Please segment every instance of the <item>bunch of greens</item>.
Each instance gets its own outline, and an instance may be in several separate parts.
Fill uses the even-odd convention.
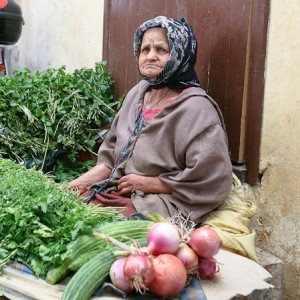
[[[82,234],[91,234],[94,227],[98,224],[118,220],[123,218],[118,209],[110,207],[102,207],[91,205],[87,205],[73,192],[67,189],[62,185],[56,184],[47,177],[40,171],[32,169],[26,169],[21,165],[5,159],[0,159],[0,176],[1,180],[0,191],[0,266],[2,266],[11,260],[22,262],[30,265],[36,275],[41,276],[45,275],[51,266],[56,266],[61,264],[62,260],[62,254],[66,252],[68,244]]]
[[[0,155],[4,158],[9,158],[15,160],[38,160],[44,162],[47,156],[66,151],[70,157],[74,159],[78,151],[82,150],[92,152],[95,145],[95,136],[103,124],[114,116],[118,101],[114,101],[111,89],[113,82],[111,76],[105,70],[106,62],[99,62],[93,68],[84,68],[77,70],[72,74],[67,73],[64,66],[58,69],[48,69],[42,72],[36,72],[33,76],[28,69],[15,69],[13,75],[2,77],[0,83]]]
[[[59,160],[56,162],[56,166],[54,171],[52,175],[53,180],[58,183],[67,183],[75,178],[79,177],[81,175],[89,170],[96,165],[94,160],[81,161],[77,161],[69,163],[68,164],[65,160],[63,161]]]

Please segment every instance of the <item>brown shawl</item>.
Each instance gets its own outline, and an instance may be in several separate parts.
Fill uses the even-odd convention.
[[[165,108],[152,119],[150,123],[132,144],[129,153],[113,175],[115,181],[125,174],[133,173],[146,176],[158,176],[173,189],[173,194],[144,194],[139,191],[134,191],[131,197],[135,209],[140,212],[154,212],[159,213],[166,217],[170,216],[179,211],[185,216],[189,216],[194,222],[199,223],[202,217],[222,203],[230,191],[232,179],[232,168],[228,150],[226,133],[221,113],[216,103],[200,88],[192,87],[182,92],[176,101]],[[98,163],[103,163],[112,169],[121,154],[122,150],[134,128],[140,113],[144,95],[150,85],[143,80],[127,94],[122,107],[115,118],[107,135],[98,152]]]

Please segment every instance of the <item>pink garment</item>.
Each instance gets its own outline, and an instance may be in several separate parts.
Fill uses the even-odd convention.
[[[142,109],[142,113],[144,120],[148,120],[147,121],[151,119],[158,113],[163,109],[161,108],[155,109],[151,109],[149,110],[143,107]]]
[[[97,193],[90,203],[95,205],[99,205],[99,204],[105,207],[109,206],[116,207],[122,207],[121,211],[124,216],[127,217],[136,212],[136,210],[133,205],[131,198],[125,197],[118,194],[120,193],[113,191],[109,193],[103,191],[98,193]],[[90,192],[89,190],[82,195],[84,197],[88,197]]]
[[[144,107],[142,109],[142,113],[144,120],[150,121],[148,120],[150,120],[157,114],[164,109],[162,108],[158,108],[148,109]],[[177,100],[178,96],[177,96],[170,98],[168,102],[170,103],[168,104],[175,102]],[[186,90],[182,91],[183,92]]]

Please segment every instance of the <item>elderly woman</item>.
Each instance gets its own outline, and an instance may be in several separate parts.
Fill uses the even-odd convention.
[[[201,222],[203,216],[221,204],[230,191],[232,179],[232,169],[228,150],[226,133],[221,113],[217,105],[200,86],[194,67],[196,62],[197,44],[192,29],[185,21],[160,16],[147,21],[137,28],[134,37],[134,51],[139,71],[143,79],[129,91],[120,110],[114,119],[110,129],[99,149],[97,166],[69,183],[69,188],[78,190],[81,195],[90,195],[88,201],[110,205],[126,207],[125,216],[137,211],[138,212],[159,213],[167,218],[179,212],[196,223]]]

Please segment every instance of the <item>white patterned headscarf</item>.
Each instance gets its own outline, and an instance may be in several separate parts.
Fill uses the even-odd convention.
[[[201,87],[196,73],[194,69],[197,57],[197,42],[192,29],[190,25],[186,22],[184,18],[178,19],[169,18],[164,16],[159,16],[155,18],[148,20],[138,27],[134,35],[134,54],[138,61],[138,58],[144,32],[150,28],[160,27],[166,30],[170,49],[170,56],[163,70],[154,78],[142,77],[154,88],[159,88],[165,86],[170,88],[183,89],[189,87]]]

